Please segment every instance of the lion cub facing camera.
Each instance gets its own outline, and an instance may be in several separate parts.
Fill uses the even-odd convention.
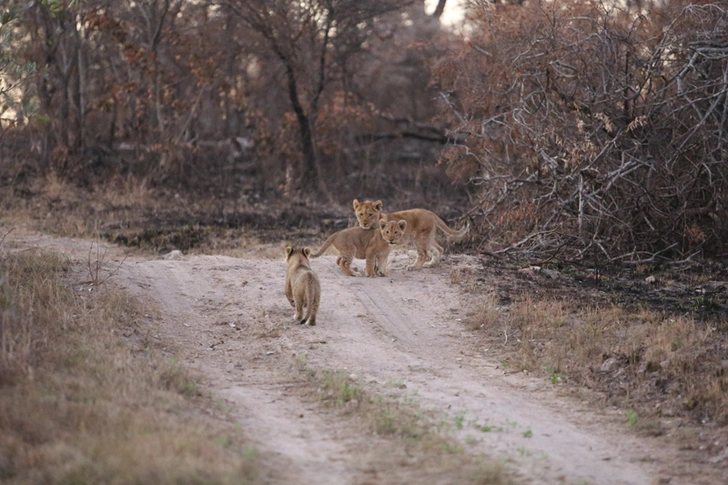
[[[413,242],[417,250],[417,260],[406,269],[410,270],[435,266],[439,263],[444,250],[437,242],[435,238],[437,229],[451,237],[460,239],[465,236],[469,230],[469,222],[459,230],[453,230],[438,216],[429,210],[418,208],[385,214],[382,210],[383,206],[381,201],[372,202],[367,200],[361,203],[355,198],[353,205],[358,223],[362,229],[368,230],[384,221],[406,221],[406,229],[402,242]]]
[[[285,284],[285,294],[290,303],[295,309],[294,319],[300,324],[315,325],[317,312],[319,307],[321,290],[318,278],[310,266],[308,257],[311,252],[309,248],[295,249],[288,245],[285,250],[288,267]]]
[[[330,251],[338,253],[337,264],[348,276],[355,276],[360,272],[357,268],[351,266],[354,258],[366,260],[365,273],[369,277],[380,276],[386,276],[388,259],[392,246],[400,243],[407,224],[403,219],[399,221],[380,221],[377,229],[363,229],[359,227],[353,227],[341,230],[330,236],[316,252],[311,254],[310,258],[316,258]],[[333,250],[329,248],[333,246]]]

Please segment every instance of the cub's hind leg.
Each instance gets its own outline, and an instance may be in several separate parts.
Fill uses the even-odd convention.
[[[429,244],[425,240],[424,244],[418,241],[416,244],[417,257],[414,263],[406,268],[409,270],[416,270],[422,268],[429,256],[428,251]]]
[[[305,319],[305,323],[310,326],[316,326],[316,318],[320,303],[320,298],[318,294],[315,293],[309,297],[307,305],[307,318]],[[304,324],[304,320],[299,323]]]
[[[444,251],[442,247],[436,242],[434,238],[430,241],[430,245],[429,247],[431,255],[431,259],[426,263],[423,266],[428,268],[433,267],[438,265],[441,259],[442,255]]]
[[[296,298],[295,303],[295,308],[294,319],[297,323],[302,324],[305,320],[303,317],[303,298]]]
[[[344,273],[350,276],[355,276],[358,274],[358,270],[356,267],[352,267],[351,265],[353,261],[353,257],[348,255],[342,255],[337,259],[337,263]]]

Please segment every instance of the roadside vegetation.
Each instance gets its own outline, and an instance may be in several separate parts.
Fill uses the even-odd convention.
[[[639,432],[652,436],[674,434],[683,447],[719,452],[727,444],[719,432],[728,422],[728,376],[725,350],[728,346],[728,318],[725,311],[727,297],[720,282],[710,281],[700,271],[659,269],[653,268],[647,273],[610,273],[597,275],[569,267],[559,271],[532,267],[525,269],[501,269],[499,280],[491,285],[478,284],[474,276],[453,275],[452,280],[477,296],[480,301],[466,323],[492,359],[498,360],[505,372],[526,372],[547,380],[569,392],[587,391],[581,396],[601,405],[621,409],[625,414],[625,423]]]
[[[227,484],[256,483],[256,452],[245,443],[244,433],[221,415],[210,399],[201,395],[193,376],[155,345],[153,322],[155,310],[117,288],[79,283],[89,278],[85,266],[57,253],[37,250],[16,251],[0,245],[0,455],[0,481],[10,484],[89,484],[96,483]],[[201,418],[198,408],[210,408],[218,418]]]

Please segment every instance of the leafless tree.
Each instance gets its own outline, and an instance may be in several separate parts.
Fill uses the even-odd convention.
[[[351,56],[359,51],[371,32],[378,17],[404,6],[408,2],[384,1],[336,0],[319,0],[301,3],[284,0],[271,1],[267,0],[244,1],[228,0],[219,4],[234,13],[245,24],[261,35],[284,69],[288,97],[298,124],[302,153],[302,168],[297,186],[302,189],[316,189],[324,191],[319,163],[315,127],[322,95],[329,84],[340,79],[342,66],[336,62]]]

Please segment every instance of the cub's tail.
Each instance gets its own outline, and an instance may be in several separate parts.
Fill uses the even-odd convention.
[[[338,233],[334,233],[327,239],[319,249],[309,255],[309,258],[316,258],[321,256],[325,254],[334,241],[335,237]]]
[[[465,236],[469,232],[470,224],[470,220],[468,219],[465,226],[458,230],[454,230],[449,227],[439,216],[435,215],[435,221],[437,228],[449,236],[454,238],[459,239]]]

